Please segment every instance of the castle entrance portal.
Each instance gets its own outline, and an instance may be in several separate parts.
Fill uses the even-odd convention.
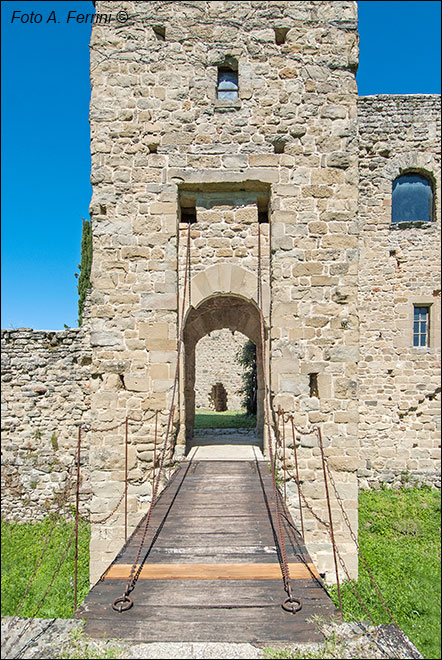
[[[199,341],[205,336],[216,330],[227,328],[234,332],[240,332],[251,340],[256,345],[257,367],[257,418],[256,435],[261,449],[263,449],[264,397],[263,368],[260,326],[260,313],[255,303],[235,295],[214,295],[199,304],[196,308],[192,308],[187,317],[184,332],[185,359],[184,370],[185,382],[184,391],[186,437],[186,453],[191,449],[194,432],[195,410],[195,401],[196,347]]]

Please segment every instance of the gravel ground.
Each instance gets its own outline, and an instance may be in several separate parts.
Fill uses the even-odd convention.
[[[93,640],[83,635],[83,622],[75,620],[12,619],[12,617],[2,617],[2,634],[1,657],[5,659],[21,658],[26,659],[86,658],[155,659],[225,659],[251,659],[269,657],[265,655],[263,649],[247,644],[219,643],[154,643],[144,644],[113,640]],[[322,645],[288,645],[283,648],[292,650],[294,657],[302,658],[309,657],[345,659],[423,658],[411,643],[406,644],[401,634],[392,626],[371,627],[361,623],[318,623],[327,641]]]

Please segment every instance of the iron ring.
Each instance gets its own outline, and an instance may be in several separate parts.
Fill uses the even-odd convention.
[[[115,600],[112,605],[113,610],[121,614],[122,613],[129,610],[133,606],[133,602],[131,598],[129,596],[125,595],[116,599]]]
[[[288,597],[282,604],[282,609],[290,613],[295,614],[301,610],[302,608],[302,604],[301,600],[298,599],[293,597]]]

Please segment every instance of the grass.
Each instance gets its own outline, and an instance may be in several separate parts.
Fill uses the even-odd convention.
[[[94,641],[85,638],[83,630],[78,629],[71,632],[69,644],[63,649],[62,654],[58,656],[64,660],[109,660],[123,658],[125,657],[125,649],[119,645],[115,645],[115,640],[98,640]]]
[[[74,611],[74,540],[70,546],[67,556],[53,585],[37,614],[35,613],[45,592],[51,581],[74,529],[74,520],[68,521],[58,518],[50,539],[48,547],[22,608],[18,611],[19,616],[28,617],[37,616],[41,618],[70,618]],[[49,517],[43,521],[30,524],[8,523],[1,520],[1,615],[13,616],[22,598],[52,527],[53,518]],[[79,531],[78,594],[78,604],[89,591],[89,545],[90,533],[88,524],[80,520]]]
[[[242,411],[228,411],[220,413],[217,413],[211,410],[201,410],[196,411],[194,429],[208,429],[231,428],[245,428],[252,429],[256,427],[256,416],[251,415],[249,416]]]
[[[359,504],[359,541],[362,552],[379,587],[399,626],[426,658],[441,658],[440,625],[440,596],[441,584],[440,555],[440,491],[423,488],[419,489],[405,488],[400,490],[365,491],[360,493]],[[390,623],[389,617],[382,607],[380,600],[361,561],[357,588],[368,608],[376,624]],[[341,589],[345,620],[367,620],[367,615],[354,594],[348,582]],[[337,605],[337,591],[334,586],[330,590]]]

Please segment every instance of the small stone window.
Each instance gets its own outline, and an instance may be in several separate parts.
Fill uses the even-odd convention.
[[[413,340],[414,347],[429,347],[430,343],[430,306],[414,306],[414,317]]]
[[[156,37],[159,41],[165,41],[166,37],[166,28],[162,25],[156,25],[152,27],[152,29]]]
[[[268,198],[258,198],[257,204],[258,206],[258,220],[259,224],[269,224],[269,202]]]
[[[310,397],[312,398],[314,397],[319,398],[319,387],[318,378],[319,374],[317,373],[311,373],[310,372],[309,377]]]
[[[287,32],[288,33],[289,32],[289,28],[274,28],[275,36],[275,43],[278,45],[282,45],[286,43]]]
[[[408,173],[398,177],[393,183],[392,206],[392,223],[428,222],[433,220],[433,214],[434,198],[432,184],[426,177],[416,173]]]
[[[196,224],[197,220],[196,200],[185,199],[181,201],[181,223],[190,224]]]
[[[217,98],[227,100],[237,100],[239,97],[239,77],[238,70],[230,67],[224,66],[218,68]]]

